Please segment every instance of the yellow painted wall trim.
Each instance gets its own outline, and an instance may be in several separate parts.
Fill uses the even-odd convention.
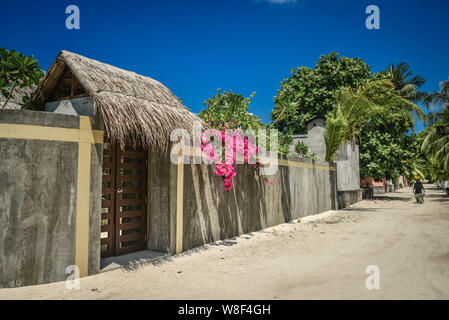
[[[318,169],[323,170],[336,171],[336,167],[327,165],[323,165],[314,163],[292,161],[283,159],[279,159],[277,163],[281,166],[284,166],[301,168],[305,168]]]
[[[69,128],[52,127],[21,124],[14,124],[0,123],[0,138],[19,139],[45,140],[49,141],[72,142],[78,142],[80,141],[94,143],[103,143],[103,131],[99,130],[84,130]]]
[[[55,127],[48,127],[31,125],[19,124],[3,124],[3,122],[0,126],[0,138],[21,139],[33,139],[42,140],[57,141],[74,142],[78,142],[78,129],[63,128]]]
[[[91,156],[91,143],[83,142],[78,143],[78,162],[77,185],[76,212],[76,231],[75,242],[76,244],[75,263],[78,267],[80,272],[80,278],[88,275],[89,230],[90,196],[90,178]]]
[[[92,144],[95,140],[90,117],[80,116],[78,138],[78,162],[77,185],[76,216],[76,242],[75,264],[79,267],[80,277],[88,276],[89,248],[90,202],[90,180],[91,158],[91,152]]]
[[[92,119],[90,117],[86,116],[80,116],[79,123],[79,128],[83,130],[92,130]]]

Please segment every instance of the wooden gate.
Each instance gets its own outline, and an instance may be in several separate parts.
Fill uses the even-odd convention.
[[[146,239],[147,191],[147,151],[140,147],[134,147],[130,145],[122,145],[105,143],[103,154],[102,209],[101,226],[101,257],[115,256],[146,249]]]

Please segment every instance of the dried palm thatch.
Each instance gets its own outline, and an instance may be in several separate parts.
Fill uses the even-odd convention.
[[[13,92],[12,96],[11,97],[6,104],[5,109],[21,109],[23,104],[22,97],[23,97],[32,93],[34,90],[28,87],[19,88],[21,87],[16,87]],[[8,97],[4,97],[0,92],[0,110],[6,102],[7,98]]]
[[[61,51],[54,63],[50,66],[49,70],[26,107],[35,110],[43,110],[46,101],[53,91],[63,73],[69,68],[84,89],[94,100],[95,115],[100,114],[104,122],[106,136],[113,141],[141,144],[145,147],[166,151],[169,144],[170,133],[175,129],[184,129],[192,134],[201,124],[200,119],[194,114],[188,111],[178,98],[166,87],[156,80],[128,71],[67,51]]]

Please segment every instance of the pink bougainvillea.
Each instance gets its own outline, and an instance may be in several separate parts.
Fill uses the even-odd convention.
[[[216,164],[216,175],[224,177],[224,186],[225,190],[231,190],[233,186],[232,180],[237,174],[235,168],[235,163],[239,160],[246,164],[251,163],[258,173],[261,165],[257,158],[258,148],[255,144],[255,141],[251,141],[242,132],[238,127],[238,123],[229,121],[224,124],[215,122],[212,117],[206,124],[206,129],[202,132],[201,139],[201,149],[206,156],[209,162]],[[264,183],[270,183],[277,184],[277,182],[268,179],[267,177],[263,176]],[[211,137],[215,141],[211,144]]]

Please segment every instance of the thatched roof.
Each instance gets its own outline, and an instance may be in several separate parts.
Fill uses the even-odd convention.
[[[28,87],[19,88],[21,87],[16,87],[13,92],[13,93],[11,97],[8,101],[5,107],[5,109],[21,109],[22,107],[23,102],[22,101],[22,97],[27,94],[31,94],[34,90]],[[0,109],[3,108],[4,104],[8,97],[4,97],[0,92]]]
[[[128,71],[67,51],[62,51],[50,67],[46,75],[35,92],[27,108],[39,110],[43,110],[46,100],[51,95],[63,73],[69,68],[86,92],[93,97],[95,104],[95,112],[101,114],[105,127],[105,134],[112,140],[121,142],[130,141],[161,150],[166,149],[169,143],[170,133],[175,129],[181,128],[193,132],[193,127],[199,125],[199,118],[194,114],[188,111],[178,98],[166,87],[156,80]]]

